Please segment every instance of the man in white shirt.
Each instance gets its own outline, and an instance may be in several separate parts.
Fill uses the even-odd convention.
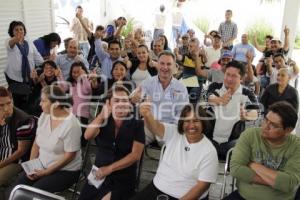
[[[213,63],[219,60],[221,56],[222,43],[221,39],[221,35],[217,34],[213,36],[212,45],[212,46],[205,48],[205,54],[207,62],[205,64],[206,67],[210,68],[212,64]]]
[[[159,38],[159,35],[163,35],[164,33],[164,29],[166,21],[166,16],[164,12],[165,11],[165,7],[163,4],[159,6],[161,7],[159,8],[160,12],[155,14],[154,29],[153,40],[155,40]]]
[[[251,120],[255,120],[257,117],[257,110],[245,110],[246,106],[250,104],[257,104],[257,99],[253,92],[247,88],[241,85],[241,81],[245,74],[245,66],[237,61],[232,61],[226,65],[225,70],[224,79],[223,83],[213,83],[209,85],[208,92],[208,102],[213,105],[213,109],[215,116],[215,122],[214,129],[212,135],[212,141],[216,148],[219,156],[225,156],[228,150],[234,146],[238,138],[232,138],[232,131],[236,122],[240,121]]]

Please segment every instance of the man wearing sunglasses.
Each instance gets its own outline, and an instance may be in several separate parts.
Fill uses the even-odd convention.
[[[290,200],[295,199],[296,190],[300,182],[300,139],[291,133],[295,126],[298,118],[296,110],[287,102],[281,101],[271,105],[261,127],[247,129],[240,137],[233,151],[230,163],[230,171],[232,176],[237,179],[237,188],[239,188],[224,199],[232,200],[255,199]]]

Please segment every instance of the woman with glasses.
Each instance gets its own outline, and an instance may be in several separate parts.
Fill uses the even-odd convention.
[[[288,69],[286,68],[282,68],[278,70],[277,79],[277,83],[272,84],[267,87],[262,95],[261,99],[261,103],[263,104],[265,112],[267,111],[269,106],[274,103],[280,101],[285,101],[289,102],[298,112],[299,105],[298,92],[296,89],[289,85],[289,81],[291,77],[291,76]]]
[[[208,191],[211,183],[216,181],[218,170],[218,161],[216,149],[204,134],[209,129],[206,113],[201,107],[190,104],[186,105],[182,110],[178,125],[162,123],[155,119],[151,111],[151,106],[150,102],[143,102],[140,108],[140,112],[144,119],[145,124],[148,129],[159,137],[165,142],[166,148],[153,181],[142,191],[135,196],[132,200],[150,200],[157,199],[158,196],[165,195],[171,200],[178,199],[208,199]]]
[[[124,86],[116,85],[108,91],[106,102],[102,109],[101,113],[88,125],[84,135],[87,140],[90,140],[95,138],[98,148],[96,155],[95,166],[98,168],[95,174],[95,179],[104,181],[100,187],[98,188],[86,182],[81,192],[79,199],[84,200],[100,199],[104,200],[111,199],[117,200],[128,199],[134,194],[136,182],[137,163],[140,159],[143,152],[145,140],[144,127],[143,122],[135,118],[131,113],[132,106],[129,99],[129,91]]]

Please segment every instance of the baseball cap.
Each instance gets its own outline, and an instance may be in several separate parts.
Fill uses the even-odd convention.
[[[221,39],[221,35],[218,33],[216,33],[213,37],[213,38],[217,38]]]
[[[271,42],[274,41],[279,41],[277,42],[281,43],[281,41],[277,36],[275,39],[274,37],[271,41]]]
[[[223,51],[221,55],[221,59],[224,58],[233,58],[233,56],[231,52],[232,51],[226,50],[224,51]]]
[[[189,34],[185,33],[187,34],[182,35],[182,38],[189,38],[190,37]]]

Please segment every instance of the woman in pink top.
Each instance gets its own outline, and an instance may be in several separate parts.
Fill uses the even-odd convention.
[[[89,114],[89,104],[91,97],[92,92],[91,85],[91,84],[88,78],[87,73],[88,73],[84,63],[80,62],[74,62],[71,66],[70,70],[69,77],[66,82],[62,84],[62,85],[66,91],[68,90],[71,95],[73,99],[73,105],[72,110],[73,114],[77,116],[81,123],[82,131],[83,134],[85,130],[84,126],[88,124]],[[86,146],[86,140],[82,136],[81,141],[82,146]]]

